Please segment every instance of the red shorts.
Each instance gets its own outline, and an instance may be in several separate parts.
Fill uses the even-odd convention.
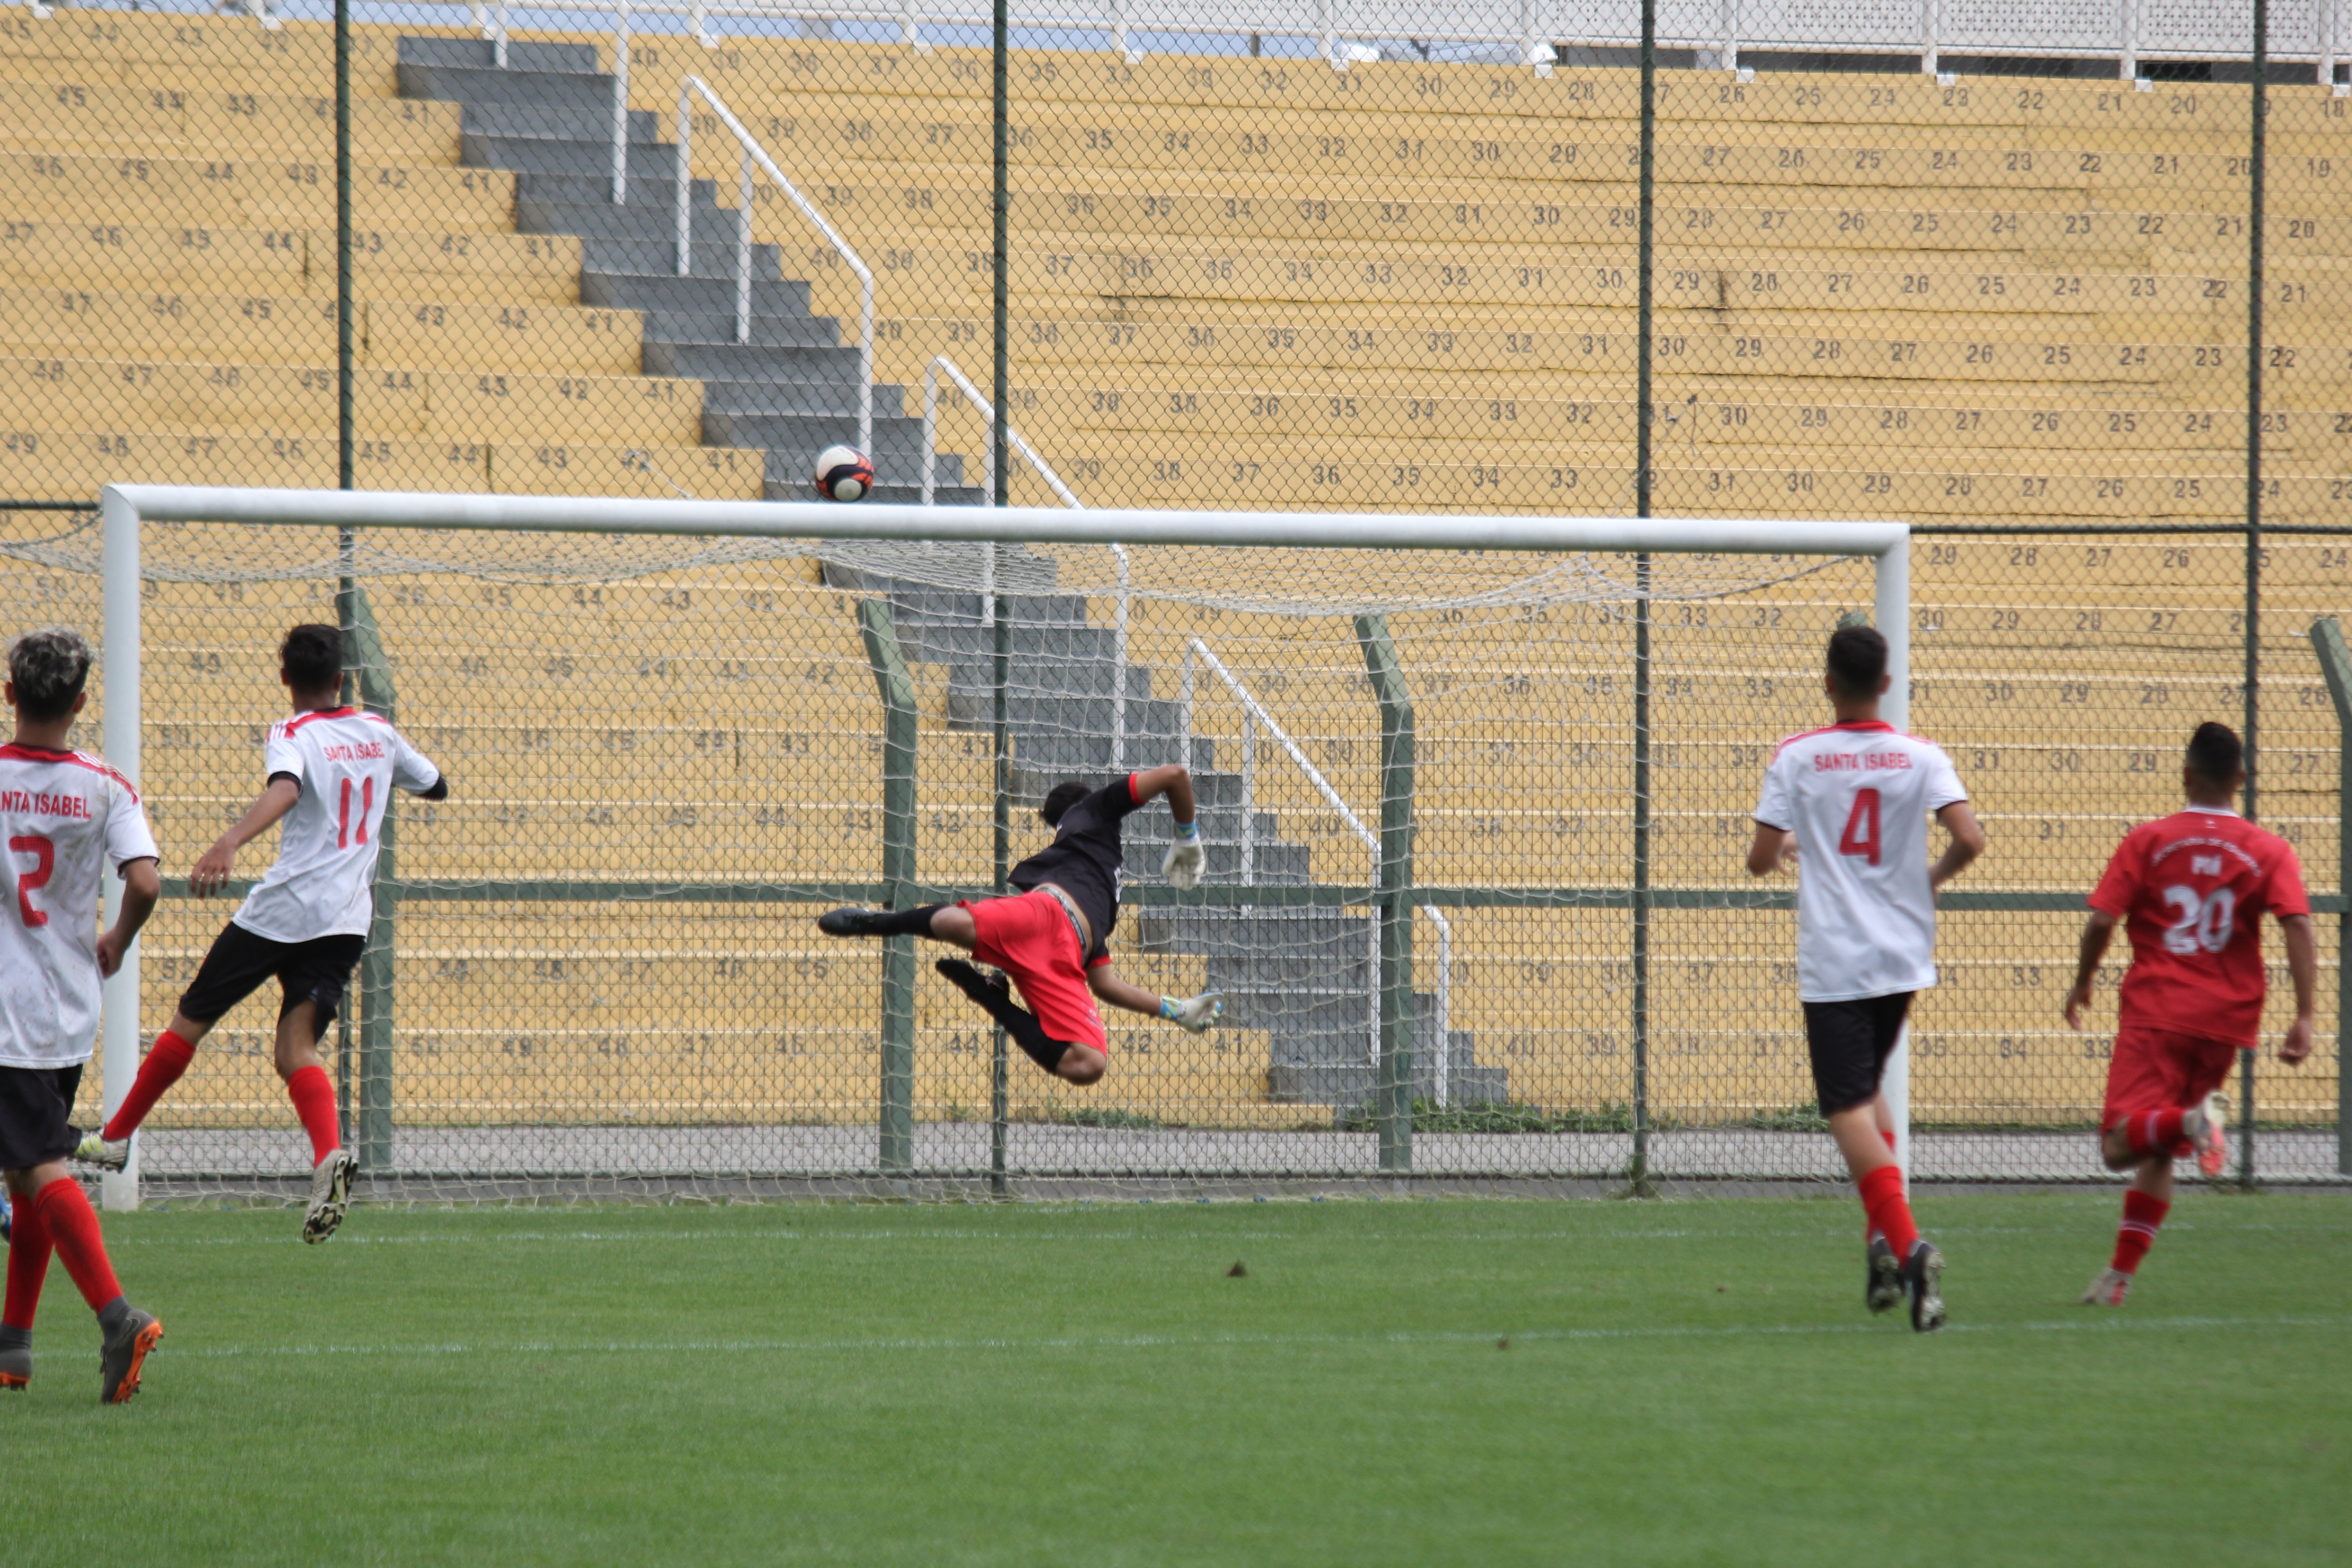
[[[1008,973],[1019,989],[1021,997],[1051,1037],[1108,1052],[1107,1034],[1086,978],[1085,956],[1075,927],[1061,901],[1042,889],[1020,895],[961,903],[973,920],[976,933],[974,957]]]
[[[2113,1130],[2137,1113],[2197,1105],[2220,1087],[2237,1060],[2239,1047],[2229,1043],[2173,1031],[2134,1026],[2118,1029],[2108,1070],[2102,1130]]]

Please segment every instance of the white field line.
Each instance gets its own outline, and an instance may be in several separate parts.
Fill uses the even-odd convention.
[[[769,1339],[585,1342],[523,1342],[359,1345],[213,1346],[167,1352],[173,1359],[395,1357],[553,1354],[580,1356],[944,1352],[1026,1352],[1489,1343],[1507,1338],[1515,1342],[1582,1342],[1654,1340],[1714,1340],[1887,1333],[1884,1324],[1810,1325],[1379,1331],[1356,1334],[1321,1333],[1118,1334],[1025,1338],[875,1337],[802,1340]],[[2032,1333],[2206,1331],[2253,1329],[2352,1330],[2352,1317],[2184,1317],[2133,1319],[2106,1315],[2002,1324],[1951,1324],[1943,1332],[1968,1335]]]
[[[1306,1242],[1442,1244],[1462,1242],[1513,1244],[1543,1241],[1649,1242],[1661,1240],[1846,1239],[1852,1227],[1843,1223],[1820,1228],[1759,1231],[1670,1228],[1651,1230],[1384,1233],[1328,1233],[1270,1230],[1167,1233],[1126,1231],[1073,1234],[1042,1231],[877,1229],[851,1231],[761,1229],[741,1230],[521,1232],[471,1234],[459,1231],[394,1235],[338,1234],[338,1247],[688,1243],[952,1241],[1184,1244],[1240,1242]],[[267,1237],[109,1237],[109,1248],[295,1247],[299,1238],[290,1234]],[[2234,1223],[2202,1228],[2193,1221],[2167,1220],[2166,1235],[2209,1229],[2214,1234],[2347,1234],[2352,1225]],[[2079,1222],[2044,1226],[1928,1226],[1935,1236],[2077,1235],[2084,1226]]]

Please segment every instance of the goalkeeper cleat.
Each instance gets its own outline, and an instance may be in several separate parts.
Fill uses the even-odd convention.
[[[153,1316],[135,1308],[129,1308],[121,1321],[104,1334],[101,1354],[101,1403],[110,1405],[126,1403],[139,1389],[144,1361],[163,1335],[163,1326]]]
[[[1869,1240],[1866,1256],[1865,1303],[1871,1313],[1879,1314],[1892,1310],[1904,1300],[1905,1289],[1903,1265],[1884,1236],[1873,1233]]]
[[[2183,1132],[2189,1138],[2200,1172],[2209,1178],[2221,1177],[2228,1164],[2227,1101],[2217,1090],[2201,1106],[2190,1109],[2183,1117]]]
[[[2090,1286],[2079,1299],[2079,1304],[2118,1308],[2124,1305],[2133,1276],[2109,1267],[2092,1281]]]
[[[827,910],[818,918],[817,924],[822,933],[836,937],[859,937],[877,934],[876,923],[881,917],[882,911],[857,907],[845,907]]]
[[[26,1345],[0,1348],[0,1390],[23,1391],[28,1386],[33,1369],[32,1347]]]
[[[127,1136],[122,1139],[109,1141],[97,1131],[82,1137],[73,1155],[77,1162],[108,1171],[119,1172],[127,1168],[131,1149],[131,1139]]]
[[[1943,1328],[1947,1320],[1947,1311],[1940,1292],[1940,1277],[1946,1262],[1938,1248],[1923,1237],[1916,1242],[1903,1269],[1903,1283],[1909,1300],[1912,1325],[1916,1332],[1932,1332]]]
[[[352,1180],[356,1169],[356,1160],[350,1151],[338,1148],[320,1161],[314,1170],[310,1197],[301,1233],[304,1242],[317,1245],[331,1239],[347,1212]]]

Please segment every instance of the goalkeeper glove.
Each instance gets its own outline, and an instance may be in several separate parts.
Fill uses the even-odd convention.
[[[1223,1010],[1222,993],[1205,992],[1182,1001],[1164,996],[1160,999],[1160,1016],[1193,1034],[1204,1033],[1215,1024]]]
[[[1161,873],[1172,886],[1181,890],[1190,890],[1198,886],[1205,865],[1205,849],[1200,842],[1198,822],[1178,822],[1173,825],[1174,838],[1163,858]]]

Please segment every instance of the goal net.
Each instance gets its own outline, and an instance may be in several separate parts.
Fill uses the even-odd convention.
[[[347,1016],[324,1042],[372,1196],[1056,1191],[1208,1182],[1271,1190],[1354,1177],[1558,1183],[1836,1176],[1814,1105],[1794,988],[1792,888],[1743,874],[1754,793],[1776,740],[1819,722],[1822,644],[1842,617],[1874,616],[1906,648],[1907,537],[1898,525],[1272,514],[1086,513],[131,489],[109,492],[109,516],[10,514],[0,544],[0,596],[15,626],[67,621],[105,637],[105,680],[79,736],[137,773],[163,850],[167,896],[114,990],[84,1120],[120,1089],[235,903],[186,897],[185,869],[260,787],[259,737],[282,709],[275,647],[289,624],[339,618],[352,630],[354,699],[391,717],[452,781],[446,804],[402,800],[383,830],[377,917]],[[985,896],[997,883],[998,713],[1003,716],[1006,849],[1016,861],[1047,840],[1034,805],[1052,784],[1183,759],[1195,770],[1210,872],[1191,894],[1159,879],[1165,808],[1131,818],[1116,964],[1147,990],[1223,993],[1223,1022],[1205,1036],[1112,1011],[1108,1076],[1084,1089],[1043,1076],[929,969],[929,944],[830,942],[812,918],[826,905]],[[275,1006],[259,995],[226,1018],[144,1131],[135,1178],[150,1196],[293,1191],[307,1162],[270,1058]],[[2073,1098],[2037,1108],[1990,1053],[1939,1047],[1929,1066],[1947,1118],[2073,1127]],[[1952,1140],[1927,1173],[2087,1177],[2087,1142]],[[240,855],[240,882],[268,867],[268,837]],[[1948,919],[1945,956],[1986,930]]]

